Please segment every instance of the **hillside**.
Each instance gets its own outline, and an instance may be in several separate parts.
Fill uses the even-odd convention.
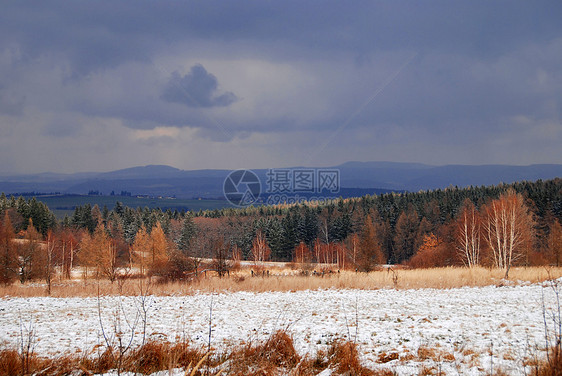
[[[223,182],[231,170],[195,170],[189,171],[163,165],[148,165],[101,173],[52,174],[20,175],[0,177],[0,192],[12,193],[31,192],[57,192],[67,194],[86,194],[90,191],[96,191],[107,195],[111,192],[129,191],[134,195],[173,196],[180,198],[222,198]],[[340,187],[346,196],[355,189],[360,188],[362,193],[382,193],[388,191],[412,191],[445,188],[449,186],[467,187],[524,181],[546,180],[562,176],[562,164],[548,164],[521,166],[509,165],[451,165],[435,166],[416,163],[376,162],[348,162],[337,166],[327,168],[340,170]],[[265,189],[268,169],[253,169],[262,182],[262,194]]]

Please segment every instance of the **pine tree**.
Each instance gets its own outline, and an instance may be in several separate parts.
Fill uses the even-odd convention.
[[[2,192],[0,196],[0,214],[4,213],[4,212],[8,207],[8,200],[4,192]]]
[[[191,242],[196,235],[196,230],[197,232],[196,226],[191,215],[187,215],[184,219],[182,225],[180,236],[177,240],[176,244],[179,250],[185,254],[188,254],[190,247]]]
[[[408,211],[402,212],[398,218],[396,225],[394,241],[395,251],[393,258],[394,262],[398,263],[406,261],[412,257],[416,251],[415,246],[416,238],[418,227],[418,216],[416,210],[411,207]]]

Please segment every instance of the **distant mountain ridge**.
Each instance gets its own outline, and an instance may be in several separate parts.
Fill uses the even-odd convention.
[[[135,195],[170,196],[185,198],[201,197],[206,198],[222,197],[223,181],[232,170],[222,169],[184,170],[165,165],[147,165],[100,173],[90,172],[67,174],[46,173],[25,175],[16,175],[0,177],[0,192],[12,193],[29,192],[56,192],[72,194],[86,194],[90,191],[98,191],[107,195],[112,191],[116,192],[127,191]],[[534,181],[540,179],[546,180],[562,176],[562,164],[538,164],[525,166],[505,165],[448,165],[436,166],[418,163],[382,162],[352,162],[326,168],[340,170],[340,187],[347,192],[368,192],[379,193],[387,191],[414,191],[443,188],[450,186],[464,187],[468,186],[493,185],[525,180]],[[253,169],[265,187],[268,169]]]

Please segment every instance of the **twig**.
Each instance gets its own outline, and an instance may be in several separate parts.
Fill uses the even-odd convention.
[[[354,342],[357,343],[358,333],[358,298],[356,293],[355,300],[355,325],[356,323],[355,332],[355,338]]]
[[[211,351],[212,331],[212,323],[213,305],[213,301],[214,295],[211,294],[211,298],[209,314],[209,322],[208,343],[208,349],[206,357],[207,359],[207,364],[206,375],[210,374],[209,373],[209,368],[210,366],[209,361],[209,357],[208,357]]]

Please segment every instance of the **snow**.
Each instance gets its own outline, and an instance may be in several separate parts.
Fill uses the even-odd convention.
[[[534,355],[543,356],[545,342],[542,297],[548,310],[555,309],[555,297],[552,289],[539,284],[495,287],[467,288],[443,290],[430,289],[408,290],[332,290],[254,293],[244,292],[165,297],[147,296],[147,337],[174,340],[187,337],[194,345],[207,346],[209,337],[209,318],[212,306],[211,346],[218,351],[250,341],[263,340],[279,329],[285,329],[293,336],[296,349],[302,354],[313,354],[335,338],[348,338],[358,342],[363,363],[370,368],[391,368],[401,375],[416,374],[422,365],[438,367],[445,373],[479,374],[499,367],[510,374],[524,374],[523,360]],[[0,300],[0,343],[16,346],[21,337],[21,330],[33,329],[36,340],[35,351],[39,354],[59,354],[89,351],[97,345],[103,345],[99,313],[107,336],[112,337],[116,316],[121,317],[121,330],[126,338],[134,327],[134,342],[139,343],[142,337],[142,317],[138,315],[141,300],[137,297],[70,298],[37,297],[33,298],[6,297]],[[384,364],[378,364],[380,355],[393,352],[403,355],[411,353],[410,360],[394,360]],[[438,359],[421,359],[417,356],[419,347],[433,349],[442,354]]]

